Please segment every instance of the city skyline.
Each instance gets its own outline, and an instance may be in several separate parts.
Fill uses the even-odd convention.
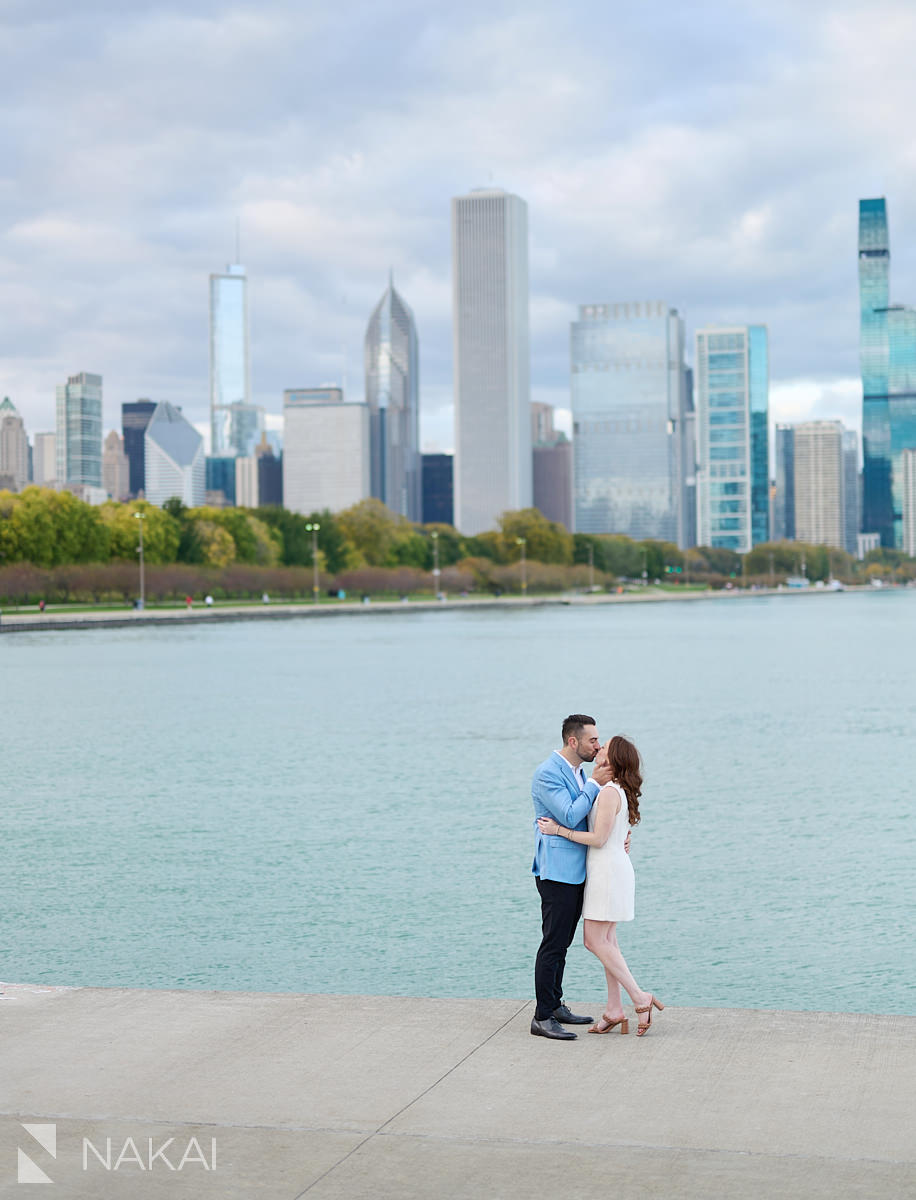
[[[532,397],[567,413],[566,325],[589,298],[663,295],[686,316],[688,346],[696,328],[713,322],[766,323],[771,333],[774,421],[836,416],[859,427],[857,309],[849,247],[855,243],[855,202],[863,196],[887,194],[894,206],[895,292],[916,296],[916,191],[901,137],[915,87],[902,51],[916,18],[903,4],[881,5],[884,19],[814,3],[787,23],[759,11],[718,25],[715,55],[686,12],[624,13],[600,23],[593,5],[574,3],[568,12],[476,6],[426,19],[397,5],[354,29],[345,6],[311,21],[289,4],[221,13],[193,1],[179,16],[143,4],[112,15],[103,38],[93,16],[46,4],[39,19],[23,7],[4,19],[9,83],[20,97],[4,157],[16,165],[16,185],[0,195],[0,255],[10,318],[0,348],[3,385],[32,431],[51,430],[54,383],[85,367],[105,376],[105,428],[117,428],[120,404],[147,395],[179,405],[197,427],[207,423],[206,279],[232,255],[238,216],[251,284],[253,400],[279,419],[282,390],[292,383],[336,380],[358,394],[361,340],[381,274],[392,266],[423,330],[423,446],[450,448],[451,357],[448,197],[491,182],[526,198],[531,216]],[[305,48],[340,67],[305,82],[328,101],[333,120],[313,121],[298,69]],[[873,58],[882,64],[882,95],[867,86]],[[853,122],[841,100],[851,87],[862,93]],[[352,89],[349,62],[367,67],[361,86]],[[51,78],[37,66],[51,57],[61,65]]]

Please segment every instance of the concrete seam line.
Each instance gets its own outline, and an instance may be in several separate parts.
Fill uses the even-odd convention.
[[[159,1126],[167,1128],[192,1128],[247,1131],[300,1132],[334,1135],[357,1136],[364,1134],[371,1135],[378,1131],[374,1128],[369,1129],[292,1124],[269,1124],[226,1122],[208,1120],[178,1119],[132,1115],[94,1114],[90,1115],[23,1110],[18,1112],[0,1111],[0,1118],[55,1121],[68,1121],[84,1123],[102,1123]]]
[[[464,1142],[480,1146],[542,1146],[574,1150],[591,1149],[602,1151],[646,1151],[652,1153],[723,1155],[779,1160],[898,1166],[912,1166],[916,1159],[857,1157],[842,1157],[812,1153],[784,1153],[755,1150],[687,1145],[621,1142],[566,1141],[546,1139],[480,1136],[377,1131],[375,1135],[388,1139],[414,1139],[422,1141],[449,1143]]]
[[[396,1119],[436,1087],[474,1054],[520,1015],[530,1005],[530,1001],[526,1001],[493,1031],[439,1077],[375,1130],[370,1133],[346,1154],[319,1176],[293,1199],[300,1200],[320,1182],[339,1167],[374,1137],[381,1133]]]

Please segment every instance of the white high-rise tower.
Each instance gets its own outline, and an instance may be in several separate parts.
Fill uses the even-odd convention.
[[[527,206],[519,197],[498,189],[482,189],[452,200],[454,391],[455,431],[454,501],[455,524],[464,534],[473,535],[494,528],[501,513],[532,505],[532,461],[529,368],[529,321]]]

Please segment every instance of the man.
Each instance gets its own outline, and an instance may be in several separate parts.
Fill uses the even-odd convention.
[[[562,1001],[562,983],[567,951],[582,913],[587,847],[563,838],[542,835],[536,821],[546,815],[569,829],[587,830],[586,819],[601,787],[612,780],[608,766],[597,766],[590,779],[586,779],[581,764],[593,761],[601,746],[594,718],[583,714],[571,714],[562,724],[562,747],[536,769],[532,783],[532,798],[534,806],[535,852],[532,870],[541,899],[543,934],[535,965],[536,1012],[531,1024],[531,1034],[558,1040],[575,1040],[578,1035],[562,1026],[593,1023],[592,1016],[575,1016]]]

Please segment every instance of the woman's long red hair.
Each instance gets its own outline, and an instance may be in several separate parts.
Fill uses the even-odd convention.
[[[639,754],[634,744],[626,738],[617,734],[609,740],[608,747],[609,764],[615,780],[623,789],[627,798],[629,825],[634,826],[640,822],[639,804],[642,782],[641,766]]]

